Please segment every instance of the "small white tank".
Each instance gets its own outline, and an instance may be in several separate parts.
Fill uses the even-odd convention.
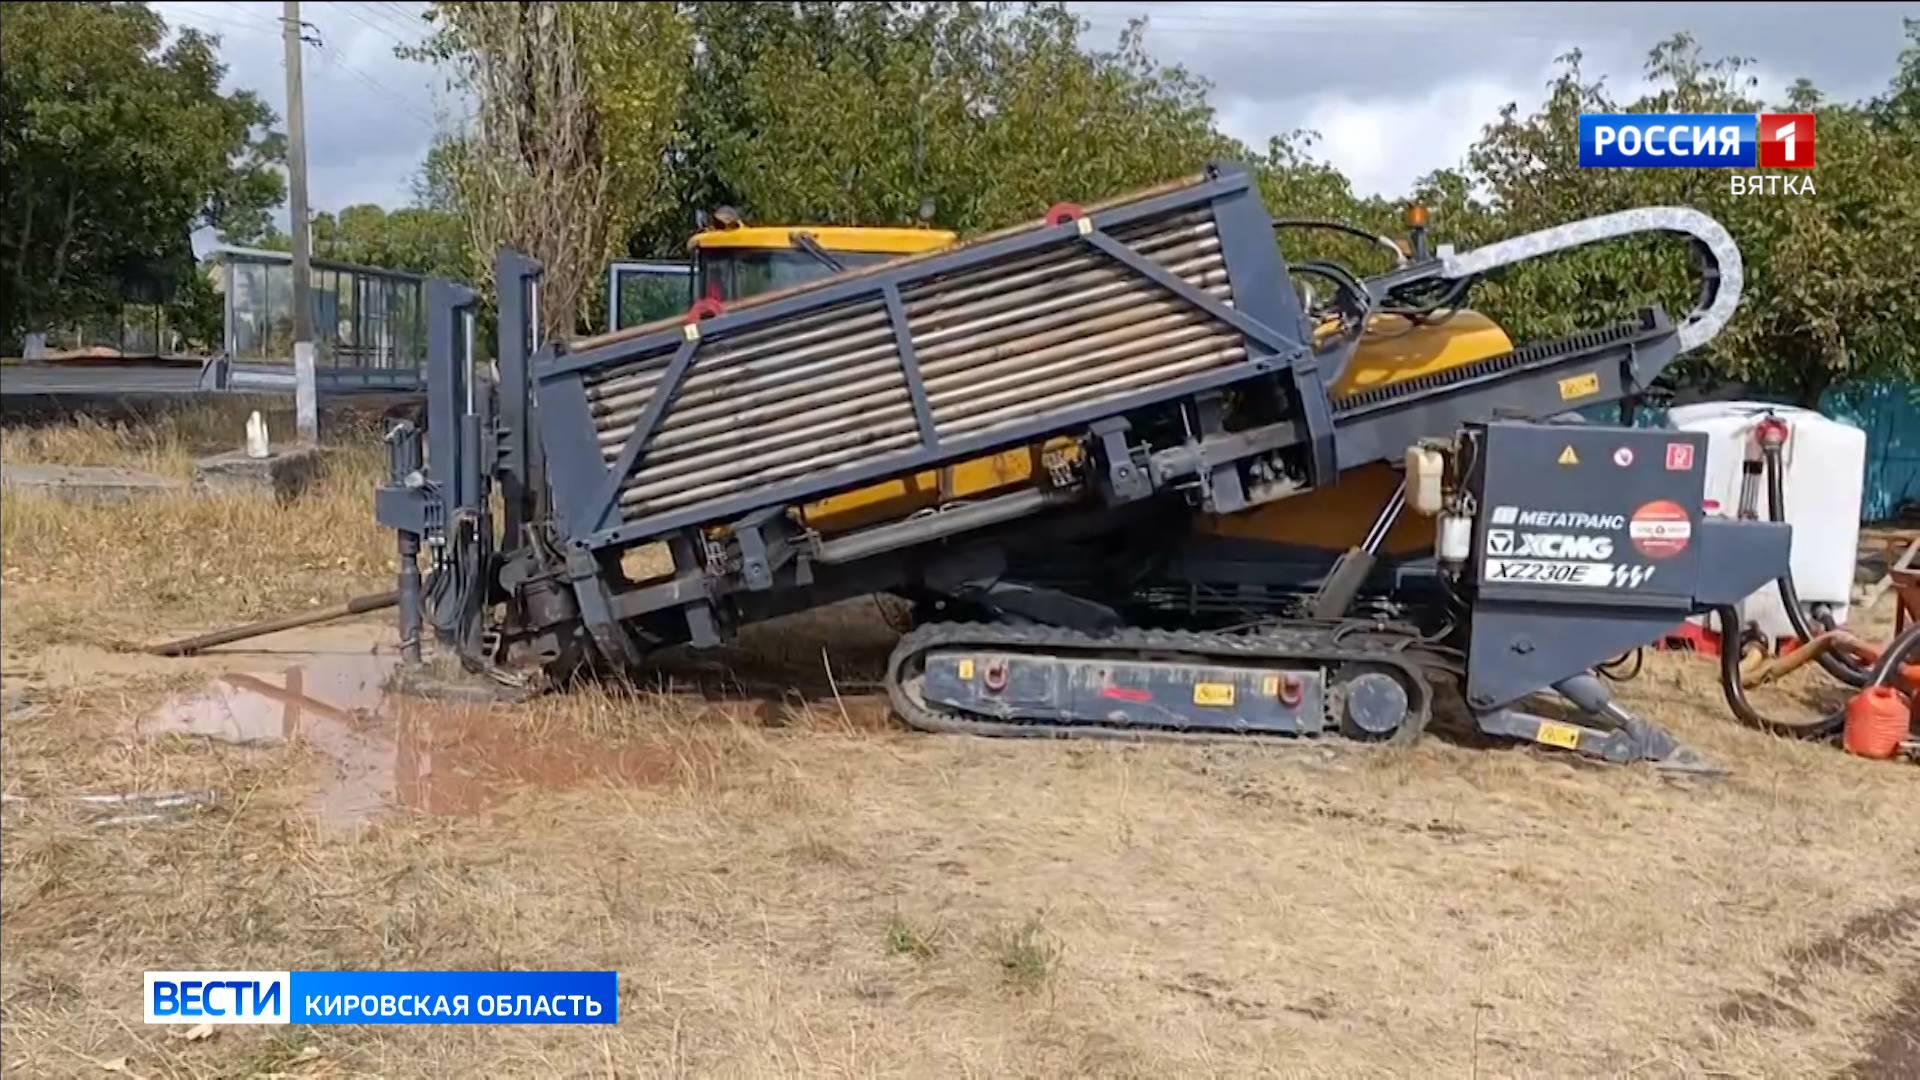
[[[1866,434],[1858,428],[1806,409],[1755,402],[1715,402],[1675,408],[1667,416],[1670,427],[1708,435],[1705,490],[1711,513],[1732,518],[1739,510],[1743,465],[1753,447],[1753,427],[1767,415],[1777,416],[1789,426],[1784,451],[1785,518],[1793,529],[1791,563],[1794,585],[1804,606],[1826,604],[1837,623],[1846,623],[1855,571],[1866,458]],[[1796,637],[1775,586],[1767,585],[1742,603],[1743,616],[1774,641]],[[1768,520],[1770,511],[1764,472],[1759,479],[1754,507],[1758,518]]]

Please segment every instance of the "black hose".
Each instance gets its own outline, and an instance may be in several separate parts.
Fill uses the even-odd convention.
[[[1810,644],[1818,633],[1808,621],[1794,585],[1792,571],[1790,566],[1776,581],[1789,623],[1804,644]],[[1780,446],[1763,446],[1766,466],[1769,502],[1769,519],[1777,524],[1785,521],[1783,469]],[[1859,688],[1868,685],[1869,672],[1829,649],[1817,657],[1819,665],[1836,679],[1852,687]]]
[[[1839,712],[1811,721],[1795,723],[1776,720],[1759,713],[1749,700],[1741,680],[1740,664],[1742,645],[1739,616],[1732,606],[1721,606],[1713,609],[1720,629],[1721,686],[1729,708],[1740,722],[1763,732],[1811,740],[1830,738],[1839,732],[1844,723],[1844,714]]]
[[[1641,674],[1644,662],[1644,646],[1594,666],[1597,673],[1613,682],[1624,682],[1633,680]],[[1625,670],[1630,661],[1631,669]]]
[[[1868,674],[1868,686],[1890,686],[1897,676],[1901,666],[1912,660],[1920,657],[1920,622],[1914,622],[1891,642]]]
[[[1404,263],[1406,256],[1392,239],[1347,223],[1321,219],[1277,219],[1272,223],[1275,232],[1290,229],[1324,230],[1339,232],[1386,247],[1395,252],[1398,262]]]

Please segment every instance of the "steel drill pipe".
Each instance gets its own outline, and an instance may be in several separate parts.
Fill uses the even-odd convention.
[[[996,268],[981,273],[978,281],[937,282],[913,291],[912,300],[906,303],[907,314],[914,319],[929,318],[940,308],[990,298],[1008,290],[1049,283],[1066,275],[1113,266],[1112,262],[1103,255],[1075,244],[1051,252],[1046,260],[1028,268],[1010,272]],[[1216,250],[1220,242],[1211,223],[1167,233],[1157,233],[1127,244],[1137,252],[1160,261],[1166,259],[1168,249],[1205,245]]]
[[[658,446],[675,443],[682,424],[723,421],[737,411],[772,402],[797,400],[796,395],[815,401],[814,392],[841,384],[864,392],[880,388],[888,377],[904,387],[898,357],[889,346],[871,361],[842,365],[834,357],[785,372],[772,372],[737,387],[735,393],[720,395],[704,391],[678,396],[655,440]],[[960,339],[919,353],[923,375],[935,374],[991,358],[992,349],[955,350],[972,345],[975,339]],[[1158,290],[1145,289],[1111,297],[1084,311],[1110,311],[1109,319],[1136,311],[1142,319],[1159,311],[1188,308],[1183,302],[1155,299]],[[643,407],[632,407],[599,419],[598,440],[603,447],[623,443]],[[1068,340],[1100,328],[1098,319],[1083,324],[1070,322],[1047,336],[1049,340]],[[1028,341],[1025,323],[1003,328],[984,338],[988,343]],[[1222,285],[1205,289],[1212,295],[1227,298]],[[1196,285],[1222,272],[1217,271],[1192,280]],[[1057,326],[1063,319],[1050,316],[1045,324]],[[1071,318],[1075,311],[1054,314]]]
[[[891,331],[882,342],[849,355],[820,357],[801,367],[785,367],[784,357],[767,357],[736,373],[714,373],[696,362],[676,396],[674,414],[689,418],[686,408],[733,401],[737,396],[758,390],[809,390],[808,377],[848,375],[850,365],[864,361],[859,373],[872,373],[885,363],[899,363]],[[1057,314],[1091,302],[1108,302],[1118,308],[1130,304],[1151,304],[1166,295],[1156,285],[1117,277],[1111,281],[1002,311],[988,338],[973,336],[923,342],[919,335],[914,338],[914,353],[930,361],[959,350],[1002,340],[1016,340],[1025,334],[1021,320]],[[657,379],[647,379],[647,386],[603,399],[595,427],[602,430],[634,421],[645,410]],[[1203,256],[1174,267],[1182,280],[1205,289],[1225,281],[1227,274],[1216,256]]]
[[[737,369],[758,374],[777,370],[796,360],[839,354],[840,349],[871,342],[876,349],[885,349],[893,339],[890,325],[856,331],[869,320],[862,318],[858,324],[849,323],[843,336],[794,349],[775,352],[757,350],[749,361],[717,344],[713,352],[699,357],[689,381],[703,384]],[[1099,295],[1083,285],[1098,289],[1135,288],[1148,284],[1122,269],[1109,266],[1068,276],[1039,287],[1015,290],[964,306],[939,311],[963,312],[968,318],[989,316],[1037,300],[1050,300],[1058,306]],[[598,414],[631,409],[637,415],[665,367],[665,358],[644,368],[602,380],[589,388],[590,407]],[[1215,254],[1209,262],[1193,257],[1217,249],[1217,240],[1211,249],[1204,245],[1190,245],[1170,250],[1165,266],[1178,276],[1189,276],[1220,268],[1223,264]],[[984,322],[933,330],[913,329],[916,348],[923,341],[930,347],[954,334],[994,324]],[[817,333],[828,333],[834,327],[826,327]]]
[[[1023,421],[1037,412],[1058,410],[1107,398],[1119,391],[1137,388],[1240,361],[1247,355],[1243,347],[1235,346],[1203,355],[1185,362],[1147,369],[1136,374],[1102,384],[1085,386],[1053,396],[1037,405],[1023,403],[949,422],[939,428],[943,437],[983,434],[995,428]]]
[[[1020,323],[1026,319],[1072,311],[1079,305],[1101,300],[1122,307],[1124,302],[1150,303],[1166,295],[1156,287],[1128,274],[1110,273],[1096,284],[1070,292],[1039,296],[1027,304],[1004,308],[988,320],[956,326],[947,331],[914,336],[916,354],[931,361],[958,349],[992,341],[1017,339],[1026,332]],[[850,364],[871,361],[862,373],[878,370],[879,363],[898,363],[890,330],[878,344],[843,355],[826,355],[801,369],[790,369],[785,354],[763,358],[734,371],[714,371],[698,360],[676,396],[674,414],[708,402],[733,401],[738,394],[764,389],[803,390],[813,386],[796,381],[806,375],[842,373]],[[631,376],[617,394],[603,396],[589,406],[598,414],[596,424],[601,430],[632,421],[644,412],[658,376]],[[1205,255],[1170,266],[1168,270],[1194,286],[1208,288],[1225,283],[1225,270],[1218,255]],[[987,327],[996,335],[986,340],[953,336],[976,327]]]
[[[1043,331],[1018,335],[983,346],[923,363],[920,371],[929,385],[950,373],[975,371],[1007,361],[1049,350],[1087,342],[1102,333],[1140,324],[1169,315],[1200,315],[1189,304],[1179,300],[1142,300],[1127,298],[1132,302],[1102,315],[1068,322]],[[1225,288],[1216,286],[1205,291],[1224,300]]]
[[[902,295],[910,315],[922,312],[927,302],[953,302],[975,298],[983,288],[988,292],[1012,284],[1025,284],[1052,273],[1101,264],[1104,260],[1071,239],[1028,254],[906,287]],[[1139,224],[1111,235],[1144,254],[1189,239],[1215,234],[1211,216]]]
[[[885,309],[875,301],[860,301],[797,319],[778,326],[715,339],[708,365],[754,358],[776,348],[786,348],[886,325]],[[1009,276],[1004,265],[989,267],[955,281],[982,277],[981,285],[955,290],[963,294],[984,293],[990,297],[1030,280],[1060,280],[1073,266],[1100,267],[1109,265],[1104,258],[1093,254],[1062,259],[1060,253],[1081,250],[1073,245],[1031,257],[1038,264],[1025,273]],[[934,313],[967,297],[955,297],[943,282],[918,287],[902,302],[910,318]],[[666,348],[643,359],[619,365],[591,383],[590,390],[652,371],[656,376],[670,360],[673,348]],[[1212,237],[1214,230],[1211,222],[1165,234],[1148,233],[1134,246],[1144,254],[1156,253],[1164,261],[1165,249],[1189,237]]]
[[[871,395],[839,404],[830,409],[814,409],[786,417],[779,423],[759,425],[736,433],[728,440],[700,440],[698,445],[672,447],[658,453],[650,451],[643,460],[643,471],[653,473],[681,470],[697,470],[713,464],[723,464],[750,455],[798,445],[875,423],[877,419],[889,417],[897,421],[914,422],[910,402],[903,389],[891,395],[890,408],[872,399],[883,395]]]
[[[1144,301],[1166,296],[1157,286],[1125,272],[1101,272],[1072,288],[1048,289],[1043,287],[1025,290],[989,311],[936,330],[912,327],[916,350],[923,348],[937,356],[957,340],[966,341],[1043,316],[1072,310],[1113,297],[1131,296]],[[1189,284],[1205,287],[1225,282],[1224,264],[1219,254],[1202,254],[1167,266],[1168,271]]]
[[[928,396],[936,427],[942,429],[951,421],[985,409],[1040,400],[1053,390],[1084,385],[1098,385],[1117,374],[1150,367],[1161,360],[1170,365],[1196,352],[1232,347],[1238,339],[1219,334],[1216,327],[1202,321],[1154,331],[1083,355],[1071,356],[1035,369],[1001,376],[986,387],[966,387]]]
[[[663,429],[648,445],[648,461],[670,460],[694,450],[736,442],[744,435],[755,435],[803,424],[808,415],[827,420],[850,411],[888,407],[895,403],[911,407],[905,384],[896,368],[862,380],[859,385],[837,386],[811,394],[754,408],[743,408],[740,412]],[[631,426],[601,434],[598,439],[602,452],[612,459],[631,434]]]
[[[1090,375],[1110,360],[1146,347],[1171,347],[1199,337],[1219,337],[1224,345],[1233,343],[1232,336],[1220,333],[1219,326],[1203,313],[1179,312],[1141,321],[1034,352],[1014,355],[990,364],[978,365],[927,380],[928,399],[937,422],[945,406],[1008,390],[1015,391],[1056,374],[1078,372]]]
[[[1108,350],[1104,362],[994,394],[966,398],[961,404],[948,408],[935,407],[936,423],[942,432],[974,426],[969,420],[982,411],[993,417],[1007,410],[992,407],[1013,400],[1012,409],[1033,413],[1056,407],[1061,399],[1095,399],[1114,388],[1152,381],[1167,370],[1199,370],[1237,351],[1219,344],[1219,334],[1189,342],[1181,336],[1193,329],[1184,327]],[[796,460],[773,449],[749,455],[743,448],[707,456],[716,463],[692,470],[671,464],[644,466],[622,496],[660,507],[662,499],[696,485],[712,486],[734,477],[788,475],[789,468],[804,472],[804,465],[818,456]],[[788,437],[781,445],[801,444],[808,451],[833,452],[865,446],[895,434],[918,431],[913,417],[909,414],[889,420],[880,420],[806,443],[811,433]],[[1066,369],[1075,363],[1070,359],[1057,367]],[[1028,401],[1018,400],[1024,395],[1040,395]],[[855,423],[869,418],[853,417]]]
[[[696,454],[699,462],[769,448],[767,437],[799,432],[802,439],[811,425],[841,421],[814,429],[821,435],[846,428],[849,414],[854,423],[889,406],[911,407],[902,380],[896,377],[889,380],[865,380],[853,387],[835,386],[754,414],[737,416],[738,423],[706,437],[678,443],[666,438],[666,432],[649,447],[648,465],[688,464]],[[1197,333],[1220,333],[1206,314],[1186,308],[1153,318],[1131,317],[1104,333],[1093,333],[1046,348],[1006,356],[991,363],[948,362],[949,375],[926,379],[930,402],[939,403],[950,394],[968,396],[1056,373],[1074,365],[1092,368],[1147,337],[1156,346],[1174,345]],[[617,453],[625,438],[601,437],[602,451]],[[855,389],[885,391],[846,398]]]
[[[861,458],[875,451],[910,445],[918,440],[912,418],[902,422],[832,440],[816,449],[822,452],[806,458],[771,456],[743,462],[740,468],[730,466],[671,476],[660,480],[631,486],[621,496],[621,504],[642,503],[657,508],[698,501],[715,493],[737,489],[742,474],[757,482],[783,479]]]
[[[693,478],[679,477],[644,486],[631,486],[619,497],[622,509],[651,514],[693,504],[721,495],[753,490],[820,469],[849,464],[889,450],[906,448],[919,440],[911,423],[902,423],[895,434],[879,434],[810,458],[782,463],[751,462],[747,473],[757,483],[743,490],[736,475],[722,471],[717,478],[688,483]],[[1033,414],[1098,400],[1132,388],[1242,360],[1246,349],[1238,346],[1211,351],[1173,365],[1156,363],[1140,371],[1103,384],[1085,384],[1049,395],[1043,399],[964,418],[949,425],[952,434],[977,434],[1026,419]]]
[[[1150,284],[1129,268],[1105,262],[1046,280],[998,290],[986,297],[944,305],[922,314],[909,313],[908,320],[916,341],[925,340],[930,344],[977,329],[987,317],[1011,309],[1026,307],[1037,301],[1117,285],[1126,288]],[[1178,276],[1199,272],[1199,260],[1211,258],[1211,266],[1221,265],[1217,240],[1202,240],[1166,249],[1151,256],[1157,264]]]

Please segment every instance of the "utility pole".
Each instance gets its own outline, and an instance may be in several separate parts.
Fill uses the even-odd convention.
[[[295,388],[297,427],[300,440],[310,444],[318,443],[314,332],[310,288],[310,238],[308,216],[301,57],[302,29],[299,0],[283,0],[283,37],[287,103],[289,202],[292,249],[292,285]]]

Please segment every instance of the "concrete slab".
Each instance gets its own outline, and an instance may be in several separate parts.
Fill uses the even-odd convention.
[[[297,445],[275,450],[266,458],[251,458],[241,449],[202,459],[195,463],[193,487],[197,491],[224,494],[254,494],[271,496],[282,501],[297,499],[324,471],[324,455],[319,447]]]
[[[178,480],[118,467],[100,467],[40,464],[20,464],[0,467],[0,482],[10,488],[75,500],[113,500],[160,495],[185,493],[186,485]]]

